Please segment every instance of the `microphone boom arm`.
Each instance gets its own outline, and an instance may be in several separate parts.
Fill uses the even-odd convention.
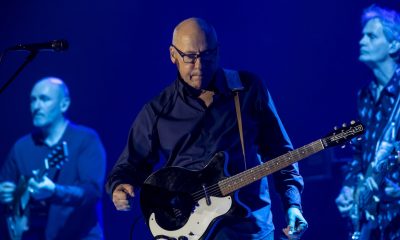
[[[38,52],[39,51],[30,51],[30,54],[28,55],[23,63],[16,71],[6,83],[2,86],[1,86],[0,90],[0,94],[13,82],[21,71],[37,56]]]

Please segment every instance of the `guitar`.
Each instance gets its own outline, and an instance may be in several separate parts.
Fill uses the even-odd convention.
[[[333,132],[323,138],[252,168],[232,176],[227,175],[227,155],[224,151],[217,153],[209,162],[203,170],[193,171],[178,167],[167,167],[155,172],[146,179],[141,189],[141,209],[152,234],[155,239],[182,240],[191,240],[204,239],[219,220],[245,210],[234,198],[234,192],[239,189],[262,178],[328,147],[340,145],[354,137],[360,135],[364,132],[364,126],[360,123],[353,122],[349,127],[344,127]]]
[[[11,240],[18,240],[22,239],[22,236],[25,231],[29,230],[29,205],[30,195],[28,190],[28,186],[29,178],[21,176],[15,191],[13,201],[9,205],[9,211],[8,215],[6,219],[9,235]],[[56,168],[60,169],[64,162],[67,161],[68,153],[67,144],[64,140],[63,142],[55,146],[47,156],[44,160],[44,168],[35,171],[35,179],[39,181],[46,175],[51,168]]]
[[[352,226],[352,232],[349,239],[356,240],[361,239],[361,229],[363,221],[378,221],[380,229],[383,229],[391,222],[384,218],[384,212],[395,210],[396,206],[392,206],[390,210],[386,205],[386,210],[383,211],[385,206],[381,205],[382,209],[378,210],[378,206],[381,201],[381,197],[379,193],[368,188],[365,181],[369,177],[373,178],[378,187],[381,189],[385,181],[385,177],[396,165],[400,163],[399,159],[398,150],[396,154],[392,154],[386,159],[381,161],[376,165],[370,163],[365,174],[366,175],[358,175],[358,180],[353,195],[354,202],[351,210],[349,214]],[[388,205],[398,205],[397,203]]]
[[[358,240],[361,236],[361,226],[363,221],[378,221],[380,229],[384,229],[390,221],[385,220],[384,206],[382,205],[383,214],[378,214],[378,205],[380,202],[380,195],[366,186],[365,179],[372,178],[380,189],[381,188],[385,180],[386,175],[399,163],[399,153],[400,149],[398,141],[396,144],[397,134],[400,124],[400,94],[395,103],[392,111],[380,137],[377,142],[375,150],[376,152],[374,158],[370,161],[367,169],[364,175],[359,174],[353,195],[353,205],[350,211],[350,218],[353,232],[349,236],[351,240]]]

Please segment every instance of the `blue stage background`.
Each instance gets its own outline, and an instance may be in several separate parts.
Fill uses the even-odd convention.
[[[299,147],[325,135],[335,126],[356,118],[356,91],[367,83],[370,75],[367,68],[358,62],[358,44],[361,34],[360,17],[362,10],[374,1],[351,1],[347,0],[325,1],[316,0],[302,1],[289,0],[275,1],[218,1],[214,0],[192,1],[144,1],[130,0],[108,1],[44,1],[1,1],[0,6],[0,50],[18,43],[44,42],[55,39],[68,39],[71,48],[65,52],[40,52],[37,57],[0,96],[0,164],[4,160],[13,143],[32,128],[29,110],[29,93],[35,81],[47,75],[62,77],[71,90],[72,104],[68,115],[74,122],[90,126],[98,131],[107,150],[108,170],[112,167],[124,147],[130,125],[143,104],[149,100],[176,78],[176,68],[170,62],[168,49],[174,26],[183,19],[194,16],[205,18],[215,26],[219,38],[222,67],[236,69],[243,69],[255,72],[264,79],[271,92],[280,115],[295,146]],[[340,168],[350,155],[348,150],[336,149],[300,163],[306,182],[303,198],[305,216],[309,222],[310,227],[303,239],[345,239],[345,225],[337,211],[334,200],[339,190],[342,177]],[[137,205],[134,212],[116,212],[109,198],[104,193],[103,206],[105,235],[107,239],[128,239],[131,226],[134,222],[134,239],[147,239],[146,230]],[[26,52],[11,52],[4,56],[0,64],[0,84],[4,84],[26,57]],[[278,198],[274,197],[274,215],[278,232],[284,227],[281,207]],[[382,5],[399,9],[400,1],[377,1]]]

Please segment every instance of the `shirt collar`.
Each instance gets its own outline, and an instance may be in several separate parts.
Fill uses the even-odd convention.
[[[395,96],[399,93],[400,83],[400,68],[398,68],[391,79],[387,84],[382,90],[382,94],[384,91],[386,95],[387,94],[391,96]],[[378,86],[379,85],[375,82],[377,81],[371,81],[371,83],[369,86],[369,90],[371,94],[375,97],[376,97],[376,92],[375,90]]]

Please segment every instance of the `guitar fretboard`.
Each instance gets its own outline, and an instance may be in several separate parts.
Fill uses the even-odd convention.
[[[247,170],[238,174],[225,179],[218,182],[219,187],[223,196],[225,196],[247,185],[260,179],[265,176],[269,175],[298,161],[316,153],[324,149],[324,145],[321,139],[319,139],[311,143],[266,162],[260,165]]]

